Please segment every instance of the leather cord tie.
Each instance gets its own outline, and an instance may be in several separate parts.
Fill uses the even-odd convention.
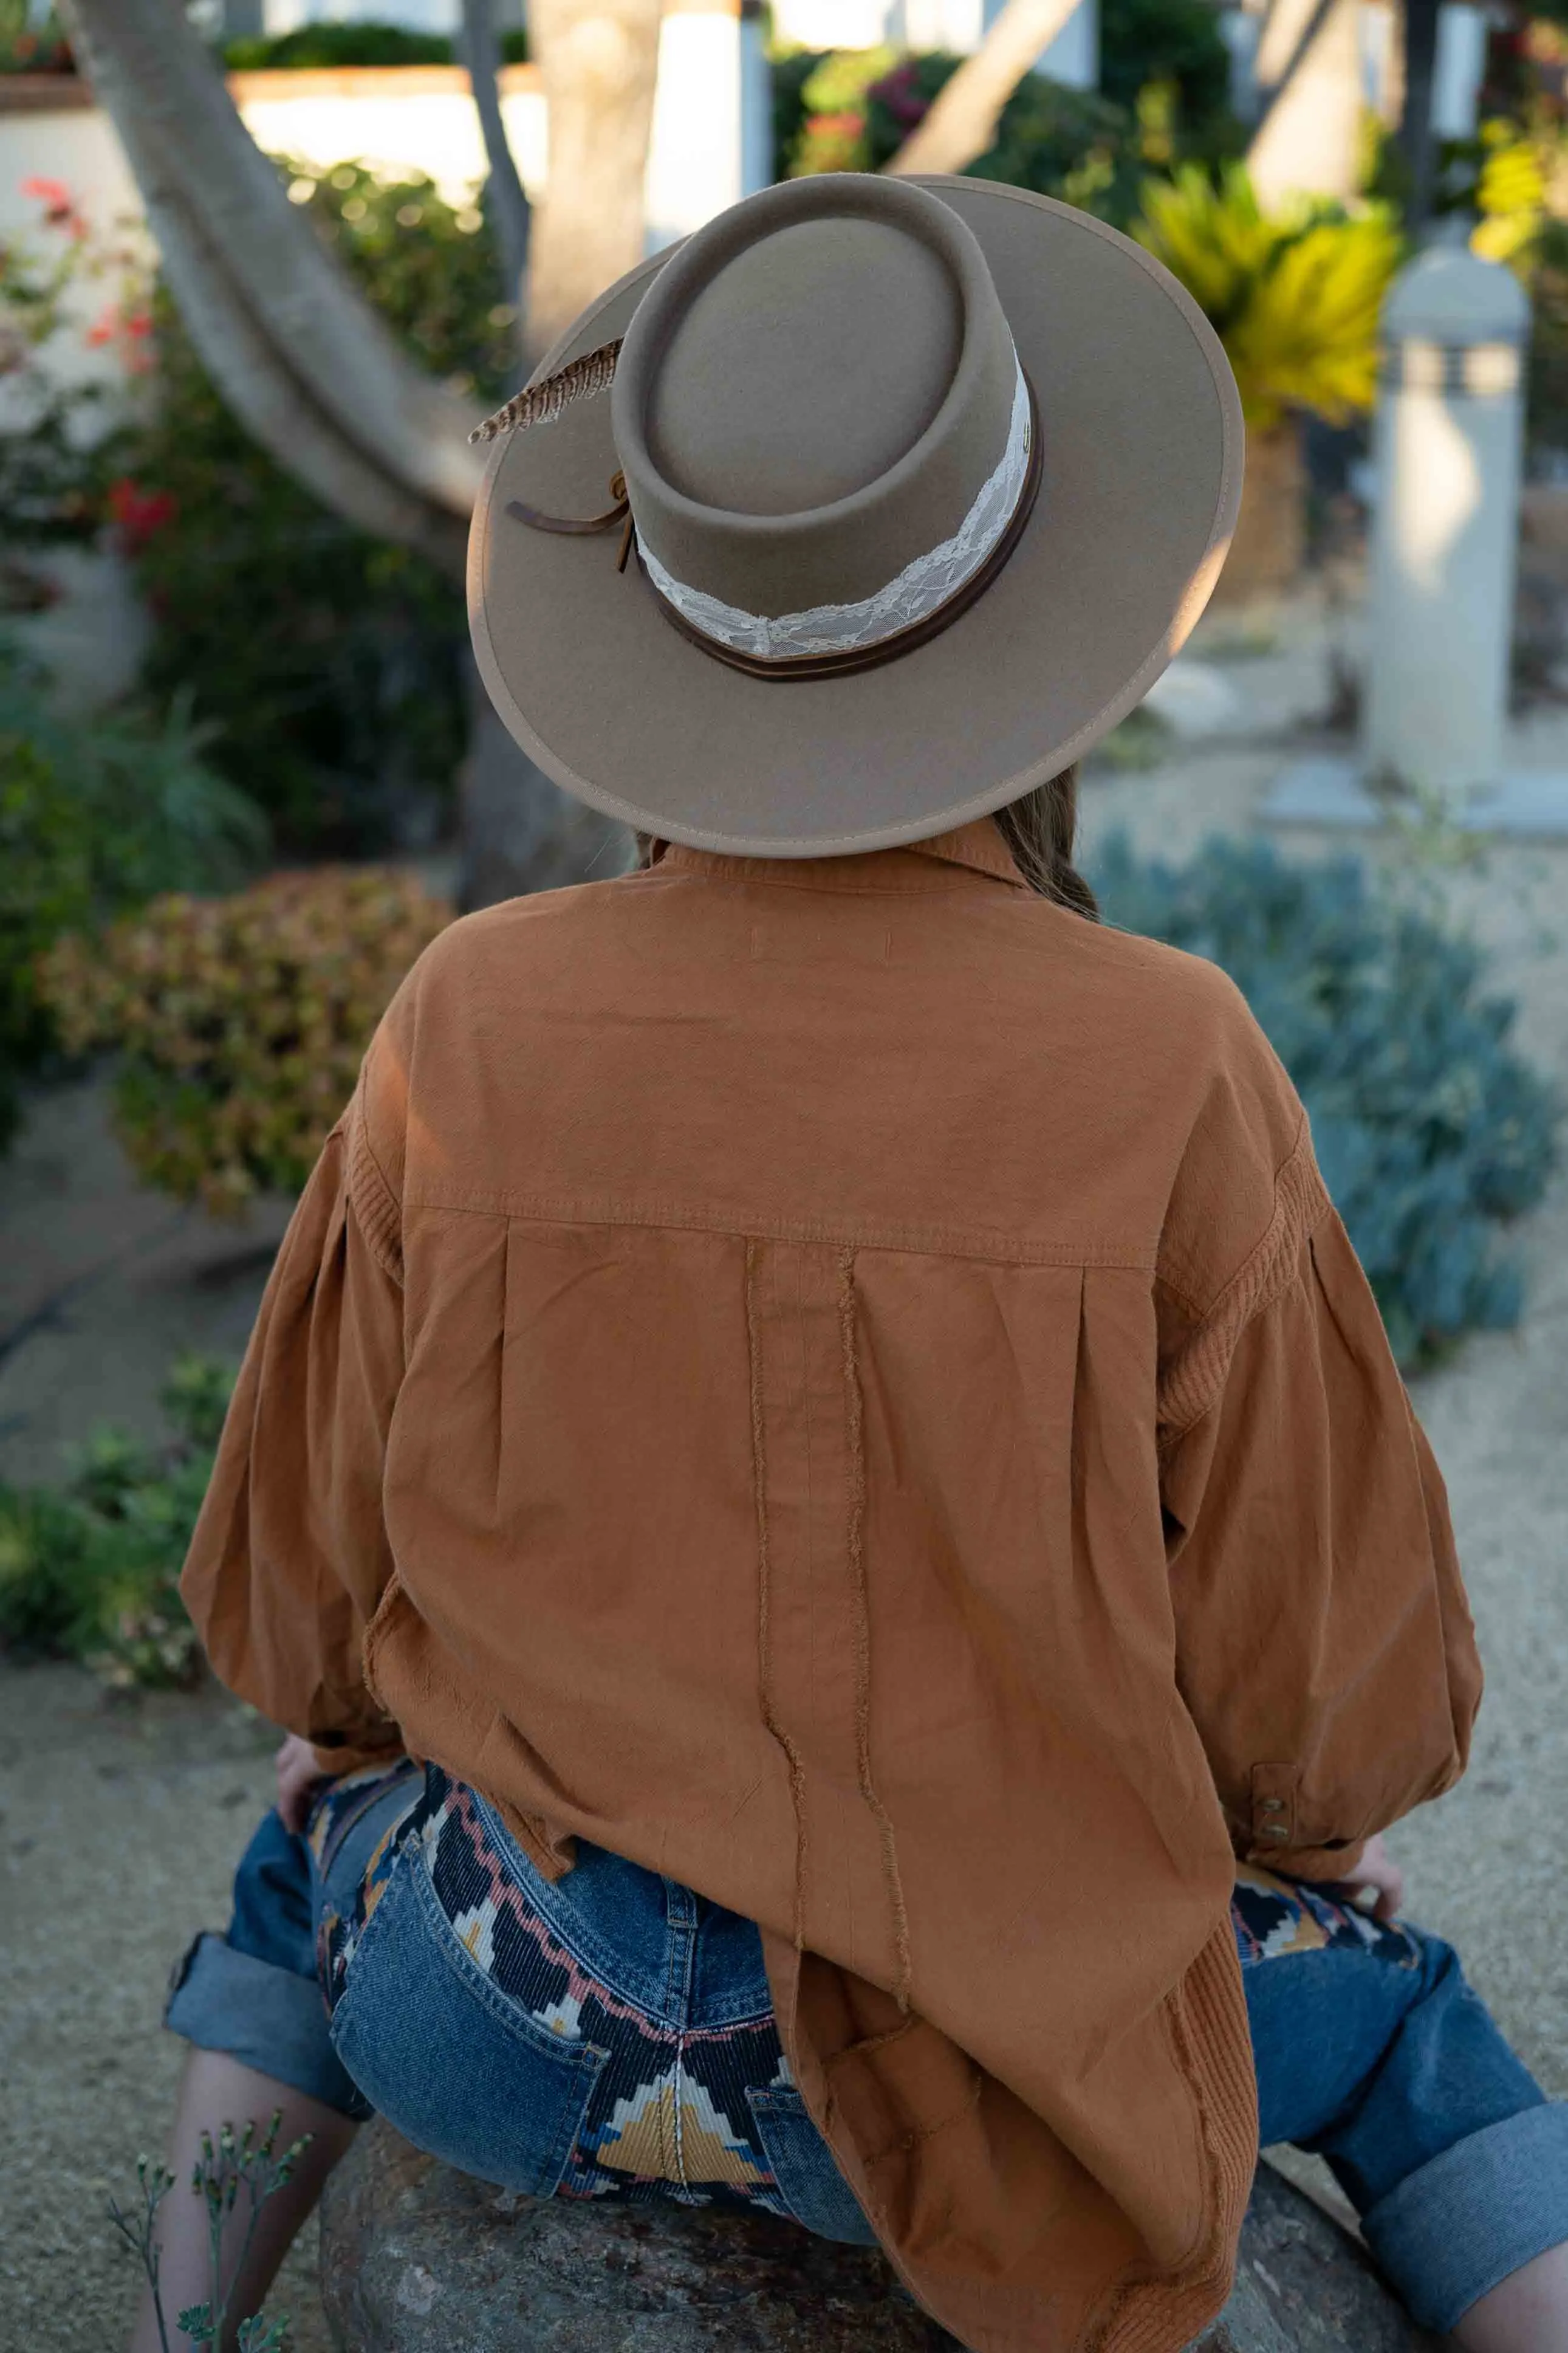
[[[625,522],[616,567],[621,574],[626,571],[633,545],[634,528],[624,473],[618,470],[610,478],[609,491],[616,503],[603,513],[586,519],[550,515],[514,498],[507,502],[507,513],[531,527],[558,535],[590,535],[603,533]]]

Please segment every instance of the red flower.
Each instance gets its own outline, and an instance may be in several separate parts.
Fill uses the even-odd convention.
[[[154,328],[151,313],[144,309],[131,312],[122,311],[111,303],[101,311],[98,319],[85,331],[84,339],[89,347],[100,348],[120,342],[121,364],[129,375],[147,375],[153,365],[149,345]]]
[[[21,194],[44,204],[47,225],[65,229],[77,242],[84,239],[88,233],[86,219],[77,207],[66,185],[58,179],[35,175],[22,181]]]
[[[178,500],[168,491],[147,490],[127,477],[111,483],[108,491],[108,506],[124,553],[133,558],[142,554],[154,535],[175,517]]]

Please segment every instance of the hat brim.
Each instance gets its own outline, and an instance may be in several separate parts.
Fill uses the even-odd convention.
[[[980,241],[1039,406],[1045,472],[1033,514],[1005,568],[974,605],[931,641],[879,667],[812,681],[758,679],[725,666],[677,633],[635,563],[616,575],[616,537],[553,536],[507,515],[510,499],[563,516],[602,512],[616,462],[606,396],[577,402],[551,425],[499,439],[474,512],[468,593],[476,659],[498,713],[539,765],[569,793],[637,828],[706,849],[778,859],[863,851],[927,838],[995,810],[1079,758],[1140,702],[1189,633],[1213,590],[1234,529],[1241,493],[1244,427],[1233,378],[1217,338],[1186,291],[1141,248],[1082,212],[1029,192],[975,179],[935,175],[918,182],[956,210]],[[578,320],[537,372],[544,375],[623,332],[667,251],[632,271]]]

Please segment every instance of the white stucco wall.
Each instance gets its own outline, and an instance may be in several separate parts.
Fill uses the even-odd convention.
[[[757,24],[742,20],[735,5],[699,0],[665,16],[647,186],[649,249],[688,232],[771,177],[771,121],[766,62]],[[478,116],[461,68],[278,71],[233,74],[229,84],[248,131],[266,152],[297,158],[319,170],[354,159],[391,171],[427,172],[448,202],[462,204],[484,177],[487,169]],[[40,206],[21,194],[24,182],[40,176],[63,182],[97,230],[122,216],[141,217],[140,199],[110,121],[100,110],[64,100],[52,106],[11,110],[0,102],[0,237],[36,230]],[[536,69],[514,66],[501,73],[502,117],[526,189],[538,195],[548,173],[548,113]]]
[[[464,72],[456,67],[374,71],[268,72],[232,76],[231,86],[248,131],[266,153],[293,156],[319,167],[355,159],[387,170],[414,169],[428,173],[447,202],[462,203],[486,174],[482,136]],[[514,67],[501,73],[501,114],[524,186],[533,195],[542,187],[546,171],[547,116],[536,73]]]

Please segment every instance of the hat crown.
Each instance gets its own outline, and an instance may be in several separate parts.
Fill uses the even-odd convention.
[[[780,515],[832,504],[879,480],[928,430],[950,392],[962,352],[964,319],[962,294],[946,259],[900,224],[839,213],[795,222],[742,248],[700,288],[673,323],[647,401],[647,448],[668,484],[697,503],[733,512]]]
[[[641,548],[660,573],[738,612],[773,617],[868,599],[957,533],[1007,451],[1018,394],[1018,365],[1009,329],[978,241],[949,206],[907,182],[839,174],[783,184],[732,207],[688,241],[660,272],[629,326],[613,388],[615,437]]]

